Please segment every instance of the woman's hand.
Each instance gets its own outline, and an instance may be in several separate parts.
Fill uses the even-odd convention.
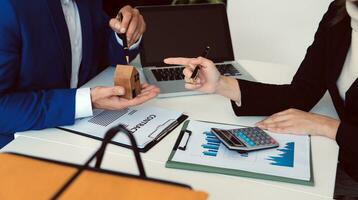
[[[142,88],[141,92],[138,96],[130,100],[120,97],[125,94],[124,88],[119,86],[107,87],[99,87],[91,88],[91,98],[92,104],[94,108],[110,110],[120,110],[129,107],[139,105],[155,97],[159,94],[160,90],[156,86],[146,84],[142,84]]]
[[[260,122],[256,124],[259,128],[270,131],[278,133],[289,133],[303,135],[309,134],[314,135],[326,136],[327,137],[335,140],[338,128],[340,123],[336,120],[325,116],[306,112],[295,109],[289,109],[275,114]]]
[[[128,45],[129,47],[133,45],[142,36],[145,31],[146,28],[146,24],[143,17],[140,13],[139,10],[128,5],[122,8],[119,12],[122,13],[123,17],[122,21],[120,21],[116,18],[112,18],[109,23],[110,27],[116,32],[121,34],[126,33],[126,36],[128,41]]]
[[[186,83],[185,86],[186,88],[191,90],[195,90],[207,93],[214,93],[217,89],[220,79],[220,74],[213,62],[207,59],[200,57],[196,58],[168,58],[163,61],[167,64],[176,65],[180,65],[185,66],[185,70],[184,68],[183,73],[185,76]],[[197,66],[199,65],[201,66],[198,77],[194,82],[190,83],[190,78],[196,66]]]
[[[206,93],[216,93],[222,95],[231,99],[235,101],[240,101],[240,89],[237,80],[229,77],[221,76],[214,63],[211,61],[202,57],[196,58],[168,58],[163,61],[167,64],[176,65],[186,66],[183,72],[186,81],[185,88],[190,90],[194,90]],[[198,77],[193,83],[190,78],[196,66],[200,66],[201,67],[199,71]]]

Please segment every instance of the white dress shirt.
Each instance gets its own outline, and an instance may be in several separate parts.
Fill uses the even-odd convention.
[[[77,88],[78,82],[79,71],[82,59],[82,37],[81,22],[77,5],[74,0],[61,0],[61,3],[66,23],[68,28],[71,46],[72,63],[71,84],[70,83],[71,88]],[[75,107],[75,119],[79,118],[88,117],[93,115],[91,98],[90,93],[90,88],[81,88],[76,90]],[[130,49],[138,48],[141,38],[135,44],[130,47]],[[122,45],[121,39],[114,33],[116,37],[119,44]]]
[[[351,41],[351,45],[349,50],[342,70],[339,78],[337,81],[337,85],[340,95],[343,100],[345,100],[346,94],[346,93],[354,82],[358,77],[358,9],[356,5],[354,3],[347,1],[346,5],[347,11],[349,15],[351,18],[352,36]]]

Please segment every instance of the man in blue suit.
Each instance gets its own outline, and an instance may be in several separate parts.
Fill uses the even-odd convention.
[[[126,100],[120,97],[124,92],[123,87],[114,87],[78,88],[96,75],[107,66],[125,63],[124,56],[121,45],[122,41],[114,33],[126,33],[127,39],[130,46],[130,57],[133,58],[138,52],[138,41],[145,30],[145,23],[138,10],[129,6],[123,7],[120,11],[124,17],[121,22],[116,19],[109,19],[102,10],[102,0],[0,0],[0,148],[13,139],[13,134],[18,131],[35,130],[73,124],[76,118],[92,116],[92,108],[98,108],[114,110],[140,104],[155,97],[159,93],[159,89],[153,86],[143,85],[142,94],[132,100]]]

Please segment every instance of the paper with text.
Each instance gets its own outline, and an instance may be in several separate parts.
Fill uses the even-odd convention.
[[[63,128],[81,133],[98,138],[103,138],[105,133],[111,128],[120,124],[123,124],[126,128],[132,132],[137,142],[138,147],[141,148],[145,147],[148,143],[154,140],[163,133],[166,132],[167,128],[174,124],[182,114],[182,113],[165,109],[147,106],[143,105],[116,111],[98,110],[94,110],[94,116],[76,120],[75,124],[71,126],[64,126]],[[130,145],[129,139],[123,134],[118,134],[112,141],[127,145]]]

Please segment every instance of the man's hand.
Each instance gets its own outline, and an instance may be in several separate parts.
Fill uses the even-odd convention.
[[[319,135],[328,137],[335,140],[338,128],[340,123],[336,120],[325,116],[306,112],[295,109],[289,109],[275,114],[260,122],[256,124],[259,128],[270,131],[280,133],[289,133],[303,135],[309,134],[312,135]]]
[[[142,84],[142,88],[141,92],[138,96],[133,99],[129,100],[121,97],[125,92],[124,88],[119,86],[107,87],[96,87],[91,89],[91,98],[92,104],[94,108],[110,110],[120,110],[129,107],[139,105],[155,97],[159,94],[160,90],[156,86],[146,84]]]
[[[121,34],[126,33],[128,44],[129,47],[138,41],[138,40],[143,34],[146,28],[146,25],[143,17],[138,10],[139,9],[132,8],[131,6],[127,5],[118,12],[123,14],[123,18],[121,22],[116,18],[112,18],[109,23],[110,27],[116,32]]]

